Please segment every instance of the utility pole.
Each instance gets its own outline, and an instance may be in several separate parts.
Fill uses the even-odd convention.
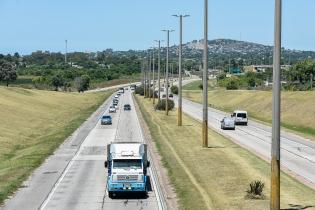
[[[181,15],[172,15],[175,17],[179,17],[180,23],[179,21],[180,26],[179,37],[179,61],[178,76],[179,80],[178,83],[178,126],[182,126],[182,26],[183,18],[187,17],[190,15],[185,15],[179,14]]]
[[[203,127],[202,125],[203,140],[202,144],[206,149],[208,146],[208,0],[204,0],[204,43],[203,62]]]
[[[152,57],[153,61],[152,60],[153,64],[153,78],[152,76],[153,84],[153,105],[155,105],[155,57],[154,50],[155,50],[153,47],[153,59]]]
[[[280,210],[280,122],[281,84],[281,27],[282,19],[281,21],[282,13],[282,0],[275,0],[275,8],[274,31],[274,50],[273,73],[273,94],[272,125],[272,138],[271,161],[271,191],[270,210]]]
[[[166,114],[167,116],[169,111],[168,108],[169,93],[168,88],[169,90],[168,83],[169,83],[168,76],[169,60],[169,36],[170,32],[172,32],[175,30],[164,30],[162,31],[167,32],[167,46],[166,61],[166,99],[165,108]]]
[[[310,82],[310,87],[312,92],[313,88],[313,74],[311,72],[311,76],[310,74],[311,77]]]
[[[148,89],[148,95],[150,101],[151,99],[151,71],[152,65],[151,60],[152,56],[151,54],[151,50],[149,50],[149,65],[148,72],[149,70],[148,75],[148,84],[149,82]]]
[[[160,46],[161,40],[155,40],[158,44],[158,102],[160,102],[160,69],[161,71],[160,67],[161,69],[160,50]]]
[[[171,82],[171,88],[173,86],[174,78],[174,65],[172,61],[171,66],[171,80],[172,84]]]
[[[141,77],[141,84],[143,88],[144,85],[144,63],[142,58],[141,65],[141,75],[142,79]]]
[[[146,98],[146,97],[147,89],[146,91],[147,83],[147,72],[146,63],[144,60],[144,98]]]
[[[65,40],[65,62],[67,65],[67,40]]]

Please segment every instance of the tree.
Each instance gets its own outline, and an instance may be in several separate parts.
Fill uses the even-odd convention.
[[[54,75],[51,80],[52,84],[55,88],[55,91],[58,91],[58,88],[64,85],[64,80],[62,76],[58,74],[56,75]]]
[[[239,83],[239,79],[236,77],[230,77],[227,83],[226,88],[228,90],[236,90],[238,89],[240,85]]]
[[[90,82],[90,77],[87,75],[83,75],[79,77],[76,77],[75,80],[75,86],[80,94],[81,91],[82,92],[83,92],[89,88]]]
[[[171,92],[174,94],[178,94],[178,86],[172,86],[171,88]]]
[[[5,81],[7,86],[9,86],[9,84],[11,81],[15,81],[17,78],[17,76],[16,65],[15,65],[12,63],[4,61],[0,61],[0,81]]]

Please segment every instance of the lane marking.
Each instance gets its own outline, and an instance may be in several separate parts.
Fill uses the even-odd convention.
[[[44,210],[52,198],[55,192],[62,181],[72,166],[75,161],[75,160],[80,153],[79,152],[83,143],[84,143],[91,131],[96,128],[100,121],[100,119],[98,119],[94,126],[90,131],[86,138],[81,142],[79,147],[72,159],[70,160],[62,174],[54,185],[52,189],[45,200],[38,209],[40,210]],[[105,103],[105,107],[108,106],[105,110],[106,111],[101,113],[103,113],[107,112],[109,110],[110,104],[111,103],[107,103],[112,99],[113,95],[107,99],[104,103]]]

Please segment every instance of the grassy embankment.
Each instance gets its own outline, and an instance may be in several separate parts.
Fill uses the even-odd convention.
[[[204,150],[201,146],[201,123],[185,115],[183,117],[184,126],[178,128],[177,124],[176,111],[171,111],[169,116],[165,116],[165,113],[160,111],[154,111],[150,102],[137,95],[136,99],[139,105],[145,120],[149,127],[152,136],[162,157],[162,160],[168,171],[171,181],[175,188],[181,209],[202,209],[225,210],[251,210],[255,209],[260,210],[269,209],[270,179],[270,165],[261,159],[209,129],[209,148]],[[315,191],[296,181],[287,175],[282,173],[281,176],[281,207],[284,209],[300,209],[310,206],[315,206]],[[246,193],[249,183],[254,180],[262,180],[266,187],[265,192],[266,198],[263,200],[251,200],[245,198]],[[315,209],[315,207],[308,207],[307,209]]]
[[[82,94],[47,91],[30,90],[10,87],[8,88],[0,87],[0,146],[0,203],[2,203],[7,196],[14,192],[36,167],[40,165],[46,157],[53,153],[55,149],[99,107],[110,94],[110,92]]]
[[[209,104],[216,108],[227,112],[231,112],[236,109],[243,109],[249,111],[249,117],[252,117],[267,123],[271,123],[272,115],[272,91],[240,90],[227,90],[218,88],[218,89],[210,91],[208,96]],[[315,115],[315,108],[314,104],[315,100],[315,91],[294,91],[296,92],[283,91],[281,99],[281,118],[283,127],[297,132],[298,133],[304,134],[311,139],[315,140],[315,125],[314,121]],[[202,92],[198,87],[200,82],[196,81],[184,86],[183,97],[196,102],[201,103],[202,101]]]

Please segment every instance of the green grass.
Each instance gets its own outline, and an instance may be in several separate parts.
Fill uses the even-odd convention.
[[[90,85],[90,89],[103,88],[117,85],[131,83],[140,81],[140,77],[138,74],[129,77],[123,76],[119,79],[109,80],[110,81],[98,80],[92,80]]]
[[[228,112],[231,112],[236,109],[243,109],[248,111],[250,117],[270,124],[272,117],[272,92],[268,91],[240,90],[227,90],[219,89],[217,90],[209,91],[208,98],[209,102],[209,106]],[[314,121],[315,115],[315,108],[314,103],[315,95],[315,91],[301,91],[291,92],[283,91],[281,99],[281,119],[283,127],[296,132],[314,140],[315,138],[315,125]],[[198,90],[194,90],[190,91],[183,91],[183,97],[196,102],[201,103],[202,101],[202,91]]]
[[[183,90],[201,90],[200,87],[200,86],[202,83],[202,81],[200,80],[196,81],[195,81],[187,84],[183,86]],[[216,88],[216,81],[214,80],[209,80],[208,83],[208,89],[211,90]]]
[[[185,115],[183,117],[184,125],[181,127],[177,126],[176,110],[170,112],[170,116],[165,116],[165,112],[154,111],[150,102],[139,96],[135,96],[145,120],[149,127],[153,139],[162,158],[162,162],[167,169],[171,182],[175,188],[181,209],[203,209],[226,210],[251,210],[256,209],[258,210],[269,209],[270,179],[270,165],[263,160],[228,140],[209,128],[209,148],[205,149],[201,147],[201,124],[197,121]],[[307,206],[315,206],[315,191],[309,188],[283,173],[281,173],[281,208],[288,209],[300,209],[291,205],[300,205],[301,209]],[[254,180],[262,180],[265,184],[266,188],[264,193],[267,197],[263,200],[253,200],[245,198],[249,183]],[[309,209],[315,209],[315,207],[310,207]]]
[[[9,83],[9,86],[14,87],[19,87],[26,88],[31,89],[29,88],[34,88],[34,86],[32,80],[32,79],[36,77],[34,76],[18,76],[17,80],[13,81]],[[0,86],[6,86],[6,82],[2,81],[0,81]]]
[[[110,92],[82,94],[47,91],[31,90],[10,87],[8,88],[0,87],[0,118],[2,122],[0,128],[0,203],[16,190],[31,173],[36,168],[44,161],[46,157],[52,154],[56,148],[82,124],[104,101],[111,93]]]

